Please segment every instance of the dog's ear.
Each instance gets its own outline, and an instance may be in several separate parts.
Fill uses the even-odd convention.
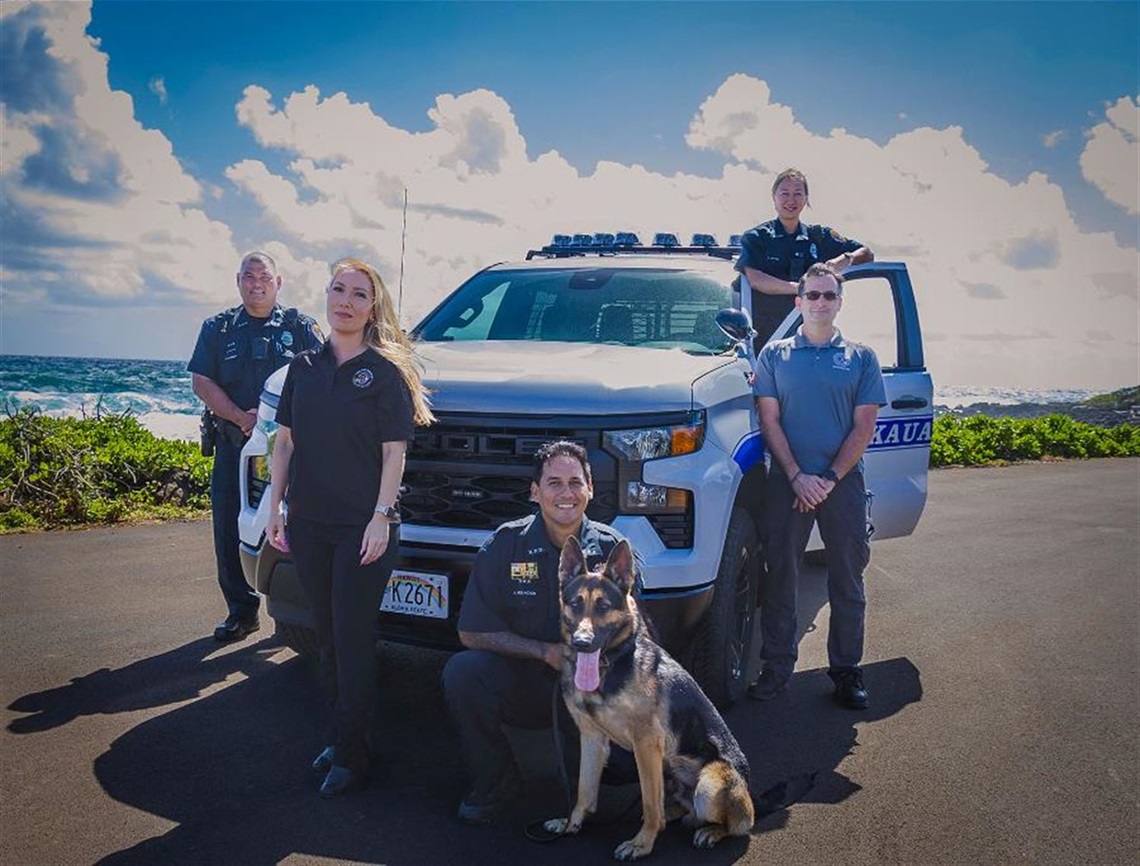
[[[559,565],[559,581],[561,586],[565,586],[568,582],[583,573],[586,569],[583,553],[578,539],[574,536],[570,536],[564,544],[561,553]]]
[[[636,581],[636,566],[629,542],[623,539],[612,549],[606,562],[605,571],[608,577],[618,585],[624,594],[630,594]]]

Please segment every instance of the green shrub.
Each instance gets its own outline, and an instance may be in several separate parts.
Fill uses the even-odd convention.
[[[195,443],[156,438],[130,415],[98,415],[93,418],[51,418],[32,408],[9,409],[0,421],[0,530],[58,527],[148,518],[195,516],[209,508],[209,480],[213,459],[202,457]]]
[[[979,415],[964,418],[952,415],[943,415],[935,419],[932,434],[930,465],[936,467],[951,465],[981,465],[1019,460],[1037,460],[1048,457],[1069,458],[1140,456],[1140,426],[1124,424],[1109,428],[1083,423],[1065,415],[1056,414],[1032,419],[995,418]]]

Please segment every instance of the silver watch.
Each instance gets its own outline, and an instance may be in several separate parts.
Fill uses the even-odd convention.
[[[381,505],[374,508],[374,513],[379,514],[394,522],[399,522],[400,518],[399,510],[395,506]]]

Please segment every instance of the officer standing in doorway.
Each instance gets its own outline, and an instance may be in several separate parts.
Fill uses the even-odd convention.
[[[321,333],[313,318],[276,304],[281,284],[273,258],[262,252],[251,252],[243,258],[236,280],[242,304],[204,320],[189,364],[194,392],[207,407],[203,417],[203,454],[213,450],[214,461],[211,482],[212,522],[219,583],[229,611],[225,620],[215,628],[214,637],[221,642],[239,640],[259,628],[259,597],[243,576],[238,550],[239,541],[237,521],[240,508],[239,479],[240,452],[256,422],[259,397],[266,378],[301,352],[321,345]]]
[[[735,267],[745,276],[752,290],[753,325],[756,331],[755,352],[759,352],[778,326],[793,309],[799,281],[811,264],[824,261],[839,273],[852,265],[873,261],[873,252],[858,241],[844,237],[830,227],[800,223],[801,212],[809,205],[808,182],[805,175],[796,168],[788,168],[777,176],[771,189],[777,217],[748,230],[742,237],[742,250]]]

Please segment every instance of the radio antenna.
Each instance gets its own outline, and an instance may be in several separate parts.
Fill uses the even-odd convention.
[[[402,302],[406,236],[408,192],[405,186],[404,191],[403,214],[403,222],[401,238],[401,246],[400,267],[398,291],[398,308],[397,313],[398,319],[402,312]]]

